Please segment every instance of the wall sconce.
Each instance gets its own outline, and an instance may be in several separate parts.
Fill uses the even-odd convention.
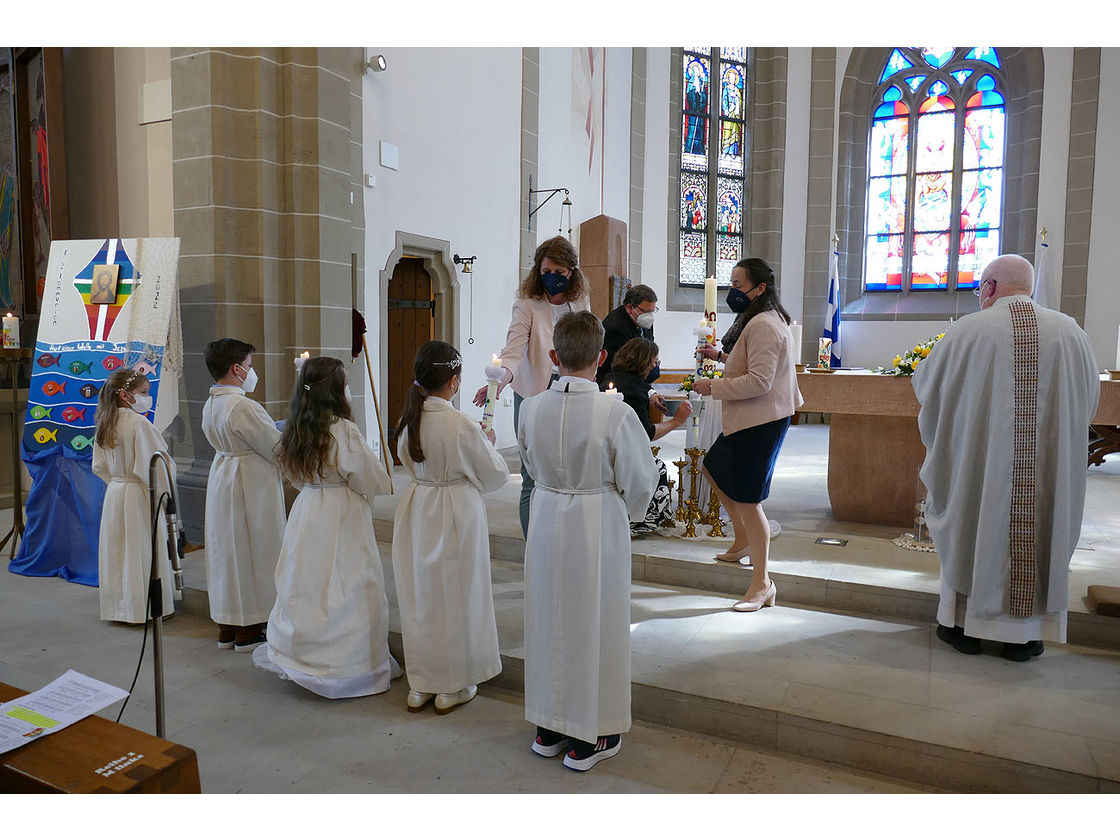
[[[532,231],[531,223],[533,215],[537,212],[557,193],[563,191],[565,195],[561,208],[559,233],[563,233],[564,214],[566,209],[568,217],[568,238],[571,239],[572,226],[571,215],[572,202],[570,200],[568,188],[542,189],[533,190],[533,179],[530,173],[529,180],[528,198],[530,208],[528,216],[527,230]],[[549,195],[538,205],[534,206],[534,195],[547,191]]]
[[[387,70],[387,62],[383,54],[378,54],[370,57],[368,61],[363,66],[363,75],[366,71],[381,72]]]

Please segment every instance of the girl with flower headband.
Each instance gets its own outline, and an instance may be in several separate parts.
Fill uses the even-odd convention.
[[[96,411],[92,471],[108,485],[101,514],[98,557],[100,617],[105,620],[144,624],[147,614],[147,600],[152,561],[149,482],[150,461],[156,452],[167,452],[165,441],[147,417],[153,406],[148,378],[128,367],[115,370],[101,389]],[[163,616],[167,617],[174,612],[173,579],[167,549],[165,520],[161,515],[158,519],[157,560],[161,567]],[[157,471],[157,482],[167,490],[162,471]]]
[[[392,481],[352,418],[346,374],[342,361],[329,357],[309,358],[300,368],[277,452],[277,460],[287,479],[300,489],[287,521],[275,573],[277,595],[267,623],[267,643],[253,651],[254,663],[328,699],[383,693],[401,672],[388,650],[388,601],[371,516],[372,497],[390,491]]]
[[[399,458],[413,478],[395,511],[392,556],[409,685],[408,710],[417,712],[432,699],[439,715],[473,699],[479,684],[502,672],[491,585],[488,523],[481,493],[497,490],[508,481],[509,468],[494,446],[495,433],[454,408],[451,401],[462,385],[462,358],[454,346],[442,341],[429,341],[420,348],[414,360],[414,376],[397,429]]]

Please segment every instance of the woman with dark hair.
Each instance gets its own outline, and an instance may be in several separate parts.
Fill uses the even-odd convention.
[[[267,644],[253,651],[254,663],[328,699],[383,693],[402,671],[388,650],[388,607],[381,561],[377,550],[370,508],[374,496],[390,491],[391,479],[352,419],[346,371],[341,360],[329,357],[309,358],[300,369],[276,458],[287,479],[300,489],[287,521],[275,574],[277,597],[267,624]]]
[[[621,346],[613,358],[611,370],[607,373],[601,386],[604,390],[613,387],[622,395],[625,403],[633,409],[651,441],[659,439],[684,423],[691,414],[691,406],[687,401],[680,404],[674,416],[655,425],[650,418],[647,378],[652,370],[659,365],[659,347],[651,340],[639,337],[631,339]],[[659,458],[653,457],[659,471],[658,487],[642,522],[630,522],[631,537],[653,532],[669,514],[671,495],[666,466]]]
[[[738,562],[749,556],[755,572],[746,593],[732,608],[748,613],[776,603],[776,588],[767,573],[770,527],[760,503],[768,497],[774,466],[793,413],[803,402],[796,381],[790,317],[779,300],[773,269],[762,259],[750,258],[740,261],[732,271],[732,287],[727,296],[728,307],[739,315],[734,326],[733,346],[729,353],[709,347],[703,351],[706,357],[725,362],[724,378],[717,380],[697,379],[693,387],[698,394],[722,401],[722,432],[710,448],[704,462],[704,475],[711,481],[731,520],[735,539],[727,552],[715,556],[718,561]]]
[[[429,341],[420,348],[414,360],[414,377],[398,427],[398,457],[413,476],[395,511],[392,556],[409,688],[406,707],[415,713],[432,700],[439,715],[475,698],[478,685],[502,672],[492,593],[488,525],[482,494],[502,487],[510,479],[507,465],[494,447],[494,431],[483,431],[479,423],[456,410],[451,402],[462,383],[462,358],[455,347],[443,341]]]
[[[555,323],[561,316],[570,312],[590,311],[589,286],[578,266],[578,258],[572,243],[562,235],[542,242],[536,250],[533,267],[520,284],[513,308],[505,345],[500,356],[505,373],[499,385],[498,394],[512,381],[514,392],[514,426],[516,432],[522,401],[545,391],[558,374],[549,356]],[[522,464],[522,483],[519,514],[523,534],[527,534],[530,496],[534,483]],[[476,406],[484,406],[488,387],[484,386],[477,391],[473,401]]]

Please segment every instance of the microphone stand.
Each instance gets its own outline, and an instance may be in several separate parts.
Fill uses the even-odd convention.
[[[149,587],[149,606],[153,627],[153,662],[157,736],[163,739],[165,731],[162,622],[163,618],[161,565],[157,562],[157,542],[159,509],[164,503],[155,481],[157,462],[162,463],[169,490],[164,510],[167,522],[167,548],[173,571],[175,589],[182,590],[182,571],[176,498],[173,473],[169,456],[163,452],[154,452],[149,464],[149,488],[151,527],[151,554],[152,560]]]

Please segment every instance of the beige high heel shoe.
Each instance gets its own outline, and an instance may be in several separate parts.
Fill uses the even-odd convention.
[[[746,612],[751,612],[760,610],[763,606],[774,606],[776,602],[776,587],[772,580],[768,587],[761,595],[748,600],[744,599],[737,602],[732,606],[733,611]]]
[[[714,555],[714,559],[721,562],[740,563],[744,558],[748,559],[746,565],[751,565],[749,560],[750,546],[739,551],[721,553]]]

